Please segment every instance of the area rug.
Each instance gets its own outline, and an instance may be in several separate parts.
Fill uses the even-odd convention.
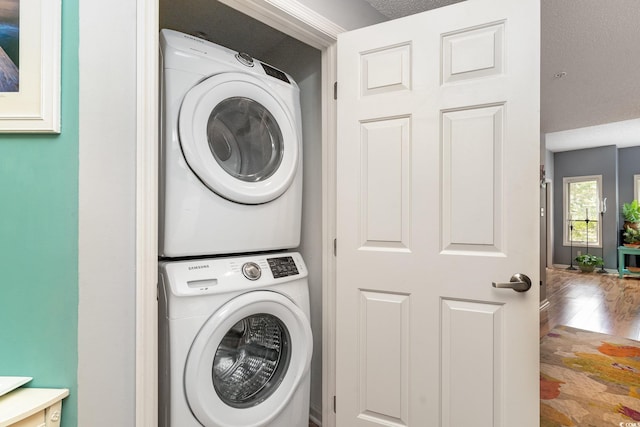
[[[561,427],[565,426],[596,427],[640,426],[640,342],[559,325],[542,338],[540,346],[541,353],[540,382],[541,427]]]

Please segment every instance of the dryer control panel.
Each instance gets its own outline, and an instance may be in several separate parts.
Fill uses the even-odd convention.
[[[267,259],[268,263],[274,278],[279,278],[286,277],[299,274],[298,270],[293,257],[289,256],[284,256],[286,257],[270,258]]]

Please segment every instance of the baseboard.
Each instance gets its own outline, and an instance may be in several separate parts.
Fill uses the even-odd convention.
[[[570,265],[562,264],[555,264],[554,263],[553,268],[558,269],[568,269]],[[607,274],[618,274],[618,270],[617,269],[607,268],[605,266],[605,270]],[[577,272],[579,272],[579,268],[574,264],[573,266]],[[597,274],[597,270],[600,270],[597,267],[596,272]]]
[[[310,411],[309,418],[311,422],[312,422],[319,427],[323,426],[322,425],[321,419],[322,415],[321,416],[321,411],[316,408],[312,406],[311,408],[310,406]]]

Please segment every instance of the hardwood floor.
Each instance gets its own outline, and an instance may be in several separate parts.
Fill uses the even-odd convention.
[[[626,276],[622,280],[615,274],[584,273],[555,268],[547,270],[547,298],[550,303],[540,314],[540,336],[544,335],[555,326],[560,324],[587,330],[640,340],[640,276]]]

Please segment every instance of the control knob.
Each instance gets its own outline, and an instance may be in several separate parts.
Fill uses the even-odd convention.
[[[235,55],[236,59],[242,64],[248,67],[253,67],[254,65],[254,61],[252,57],[248,54],[244,52],[240,52]]]
[[[259,265],[254,262],[248,262],[242,265],[242,272],[244,276],[248,279],[253,281],[258,280],[261,276],[261,270],[259,266]]]

